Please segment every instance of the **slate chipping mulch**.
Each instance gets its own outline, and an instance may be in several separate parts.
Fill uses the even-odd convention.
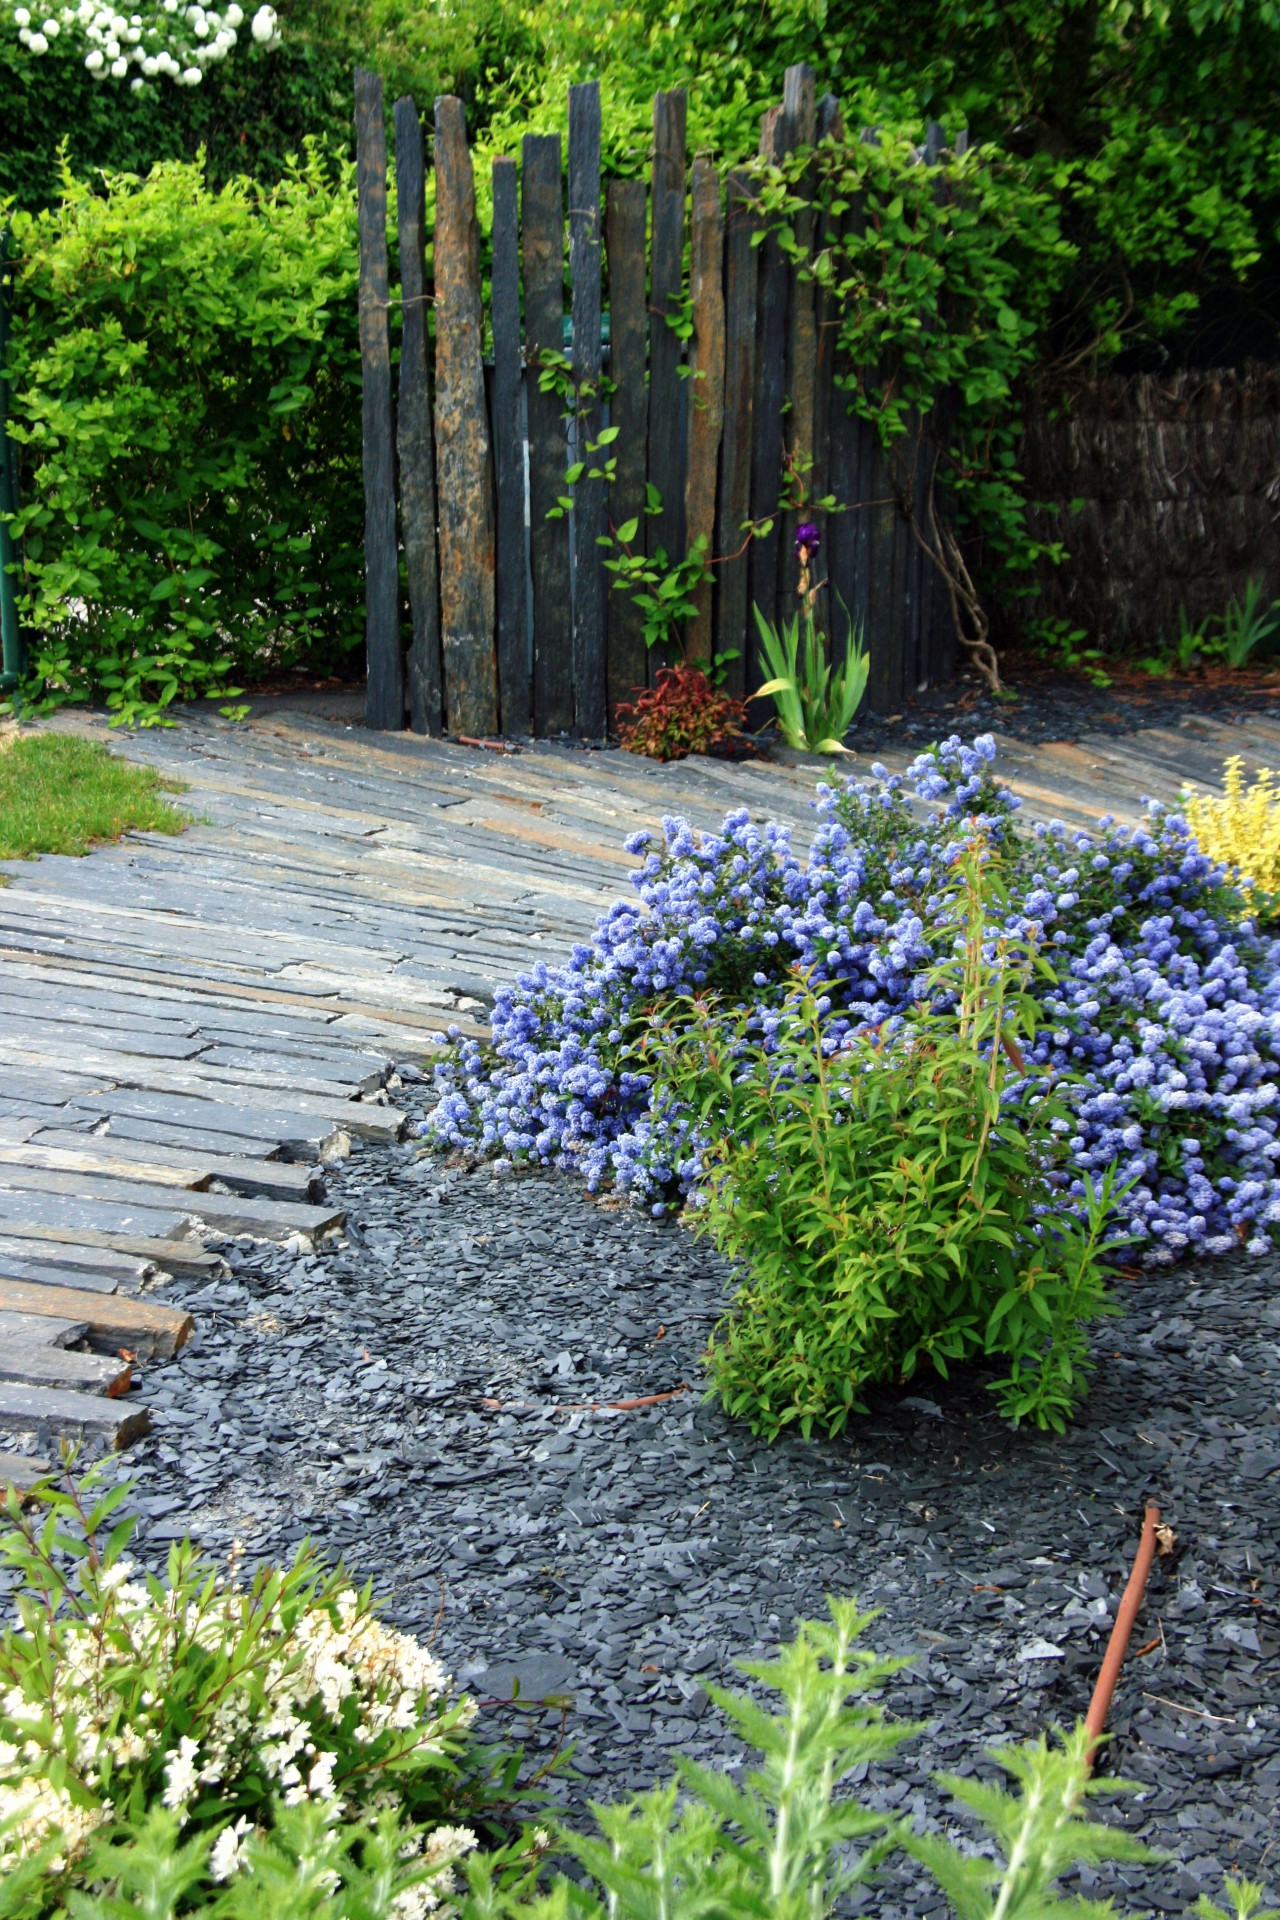
[[[726,1268],[683,1228],[592,1201],[571,1178],[442,1165],[415,1143],[358,1150],[330,1185],[352,1208],[347,1243],[312,1256],[238,1243],[229,1281],[167,1288],[196,1314],[193,1345],[142,1383],[160,1430],[135,1456],[144,1558],[156,1563],[186,1528],[215,1552],[239,1537],[253,1557],[280,1556],[307,1533],[393,1595],[390,1617],[425,1635],[448,1594],[438,1645],[457,1676],[485,1700],[485,1732],[525,1731],[536,1716],[497,1703],[568,1692],[581,1781],[561,1788],[571,1810],[666,1776],[675,1752],[734,1767],[743,1759],[705,1695],[706,1679],[733,1680],[733,1658],[767,1652],[833,1590],[884,1608],[874,1643],[913,1658],[887,1695],[893,1713],[931,1726],[859,1787],[870,1803],[933,1818],[946,1812],[931,1771],[983,1769],[982,1747],[1083,1713],[1133,1554],[1144,1496],[1158,1496],[1179,1539],[1175,1559],[1158,1563],[1134,1644],[1163,1643],[1126,1663],[1111,1722],[1117,1737],[1107,1764],[1143,1789],[1111,1815],[1176,1854],[1165,1867],[1079,1875],[1081,1891],[1114,1892],[1122,1912],[1184,1912],[1232,1867],[1280,1884],[1280,1639],[1275,1559],[1280,1549],[1280,1259],[1235,1258],[1126,1283],[1124,1317],[1104,1324],[1088,1410],[1064,1440],[1000,1424],[976,1376],[886,1396],[843,1442],[761,1445],[693,1391],[629,1413],[557,1410],[699,1386],[699,1352],[723,1302]],[[929,1881],[898,1866],[862,1903],[886,1920],[946,1911]],[[532,1738],[545,1746],[559,1717],[549,1709]]]

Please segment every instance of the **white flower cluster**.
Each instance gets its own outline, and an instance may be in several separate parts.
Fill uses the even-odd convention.
[[[146,11],[123,14],[101,0],[84,0],[47,9],[0,0],[0,21],[6,11],[21,43],[34,54],[44,54],[64,34],[69,44],[85,48],[84,65],[95,77],[122,80],[132,75],[131,88],[141,91],[151,79],[167,78],[180,85],[198,86],[207,67],[226,57],[236,44],[247,15],[236,0],[223,9],[175,0],[148,0]],[[263,3],[247,23],[254,42],[274,48],[280,37],[275,8]]]
[[[399,1760],[444,1752],[446,1734],[473,1723],[474,1702],[449,1703],[450,1680],[432,1654],[411,1637],[383,1627],[353,1588],[343,1588],[287,1625],[276,1601],[223,1585],[187,1604],[171,1593],[158,1598],[130,1578],[131,1566],[122,1559],[98,1580],[110,1631],[104,1644],[103,1613],[61,1621],[52,1693],[31,1699],[18,1686],[0,1696],[0,1876],[57,1834],[65,1861],[75,1857],[94,1830],[113,1817],[106,1782],[117,1800],[129,1797],[128,1771],[154,1769],[157,1748],[163,1752],[163,1801],[185,1825],[200,1797],[231,1798],[246,1776],[264,1777],[285,1804],[319,1803],[330,1819],[373,1812],[388,1802],[388,1776],[351,1753],[350,1739],[363,1747],[392,1731]],[[216,1704],[193,1728],[168,1746],[168,1682],[190,1658],[191,1643],[230,1667],[229,1683],[215,1689]],[[470,1830],[441,1827],[428,1834],[421,1850],[425,1864],[441,1867],[396,1920],[417,1920],[454,1887],[449,1864],[476,1844]],[[244,1815],[217,1835],[210,1870],[225,1881],[244,1869],[253,1820]],[[124,1717],[112,1675],[123,1667],[145,1674],[147,1685]],[[48,1782],[54,1754],[85,1789],[75,1798]],[[343,1772],[357,1783],[343,1793]]]

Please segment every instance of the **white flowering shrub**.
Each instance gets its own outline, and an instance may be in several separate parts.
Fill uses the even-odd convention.
[[[72,1890],[128,1878],[128,1863],[155,1851],[181,1857],[187,1902],[201,1888],[210,1899],[244,1882],[265,1913],[264,1882],[307,1859],[325,1896],[350,1878],[380,1877],[390,1920],[411,1920],[440,1906],[454,1886],[454,1864],[470,1851],[493,1799],[484,1766],[468,1748],[475,1704],[452,1694],[449,1680],[428,1648],[376,1619],[368,1590],[356,1591],[342,1569],[325,1572],[305,1547],[286,1570],[260,1569],[246,1583],[216,1568],[186,1541],[171,1551],[166,1582],[137,1572],[125,1552],[133,1522],[116,1517],[129,1488],[68,1478],[66,1487],[43,1489],[33,1518],[10,1493],[0,1557],[21,1576],[17,1623],[0,1635],[0,1887],[29,1881],[35,1889],[29,1907],[0,1905],[0,1912],[57,1912]],[[341,1837],[317,1852],[318,1836],[331,1830]]]
[[[77,5],[28,5],[25,0],[0,0],[0,24],[13,29],[20,43],[36,56],[48,53],[55,44],[82,52],[85,67],[97,77],[119,81],[129,79],[134,90],[142,90],[150,80],[165,79],[184,86],[198,86],[207,67],[227,57],[246,28],[254,42],[270,48],[279,43],[277,12],[265,3],[249,18],[236,0],[222,9],[174,0],[150,0],[143,11],[120,12],[99,0],[77,0]]]

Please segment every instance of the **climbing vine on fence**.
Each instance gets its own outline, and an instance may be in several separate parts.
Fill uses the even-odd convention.
[[[1020,423],[1018,384],[1037,359],[1054,304],[1076,257],[1041,167],[988,149],[946,150],[925,165],[919,129],[900,126],[822,141],[818,148],[759,169],[759,210],[791,258],[831,307],[840,353],[835,381],[848,406],[874,426],[895,475],[895,451],[903,457],[895,484],[922,537],[932,542],[956,601],[961,633],[975,646],[986,642],[986,618],[958,542],[946,534],[927,499],[912,498],[913,420],[933,412],[942,425],[939,474],[958,519],[1007,570],[1026,573],[1048,550],[1031,535],[1015,449]],[[814,217],[815,249],[797,237]]]

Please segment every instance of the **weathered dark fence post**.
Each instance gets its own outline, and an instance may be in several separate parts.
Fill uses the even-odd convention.
[[[936,402],[927,425],[924,468],[919,483],[919,523],[928,545],[924,553],[924,582],[921,605],[924,665],[929,686],[944,685],[954,671],[957,635],[947,586],[938,566],[938,551],[928,503],[933,500],[936,514],[942,510],[935,496],[941,449],[946,444],[954,422],[956,395],[948,391]],[[958,157],[969,149],[968,130],[958,129],[953,150]],[[940,181],[939,194],[949,194],[949,189]]]
[[[900,536],[906,550],[901,608],[903,663],[903,693],[909,697],[928,681],[929,668],[928,624],[931,611],[933,566],[916,532],[926,533],[925,502],[931,467],[932,417],[912,408],[907,422],[907,443],[897,463],[901,499]],[[945,133],[938,121],[928,121],[921,162],[931,170],[937,167],[945,146]]]
[[[691,268],[690,285],[693,327],[690,351],[691,377],[688,384],[688,444],[685,501],[686,540],[691,551],[696,540],[703,539],[710,557],[715,532],[718,455],[723,426],[726,327],[723,281],[723,220],[717,171],[712,161],[700,155],[694,162],[692,175]],[[712,656],[712,589],[709,580],[697,590],[697,612],[689,627],[686,642],[687,657],[709,664]]]
[[[439,735],[443,729],[443,677],[441,656],[434,446],[427,346],[428,336],[425,273],[425,205],[422,127],[412,98],[404,97],[395,104],[397,211],[402,312],[397,441],[401,524],[413,634],[406,662],[410,725],[415,732]]]
[[[0,694],[14,691],[26,671],[25,647],[18,617],[15,576],[20,563],[7,518],[19,508],[17,446],[8,436],[8,386],[4,376],[8,341],[8,264],[10,256],[10,235],[8,227],[0,224]]]
[[[830,585],[831,631],[836,643],[837,658],[843,659],[849,622],[866,643],[869,637],[870,504],[875,480],[876,444],[874,427],[851,410],[851,396],[858,374],[833,339],[831,375],[832,384],[827,449],[827,487],[841,508],[828,519],[827,572]],[[865,230],[865,208],[859,198],[840,218],[840,228],[847,239]],[[837,331],[833,307],[831,316],[833,337]],[[869,691],[868,704],[875,704]]]
[[[619,429],[611,450],[617,463],[607,505],[613,532],[635,519],[638,527],[631,550],[644,551],[646,535],[644,519],[647,433],[646,345],[648,330],[645,259],[646,189],[643,180],[612,181],[608,187],[606,231],[610,329],[611,424]],[[647,680],[647,660],[642,618],[629,593],[615,583],[608,596],[608,695],[611,717],[619,703],[630,701]]]
[[[648,479],[661,499],[661,511],[650,517],[647,550],[652,557],[661,548],[671,566],[685,554],[684,497],[685,448],[683,431],[684,399],[679,371],[684,343],[670,322],[679,319],[682,298],[685,215],[687,102],[683,88],[655,95],[653,107],[654,146],[651,182],[650,356],[649,375]]]
[[[494,533],[491,456],[484,386],[478,242],[473,177],[462,102],[448,95],[435,105],[435,163],[436,425],[439,489],[441,616],[448,722],[452,732],[476,736],[494,732],[498,724],[495,636]]]
[[[836,394],[834,377],[839,318],[835,297],[824,289],[814,288],[814,359],[813,458],[810,495],[816,502],[832,493],[830,460],[833,406],[844,405],[843,397]],[[834,663],[843,662],[848,624],[833,594],[825,592],[819,604]],[[842,137],[843,123],[837,97],[827,93],[818,103],[816,133],[817,142]],[[833,576],[833,546],[837,521],[848,516],[837,512],[832,518],[819,517],[826,541],[826,557],[819,570],[830,581]],[[815,258],[831,240],[837,239],[844,220],[836,216],[834,230],[815,230],[812,243]]]
[[[522,226],[529,437],[529,476],[531,555],[533,583],[535,729],[540,736],[570,732],[574,724],[568,518],[547,518],[566,492],[565,475],[567,457],[562,398],[554,391],[541,391],[539,378],[544,351],[564,364],[564,229],[560,139],[558,135],[525,135],[523,142]]]
[[[569,89],[569,202],[573,380],[578,393],[576,458],[588,468],[574,489],[573,666],[576,732],[589,739],[602,739],[606,735],[605,580],[601,542],[607,531],[605,481],[589,475],[605,459],[604,449],[590,454],[588,445],[597,442],[604,422],[600,389],[602,367],[600,206],[601,202],[601,118],[599,84],[593,81]],[[581,397],[584,387],[592,391],[589,401]]]
[[[725,283],[725,394],[715,541],[719,560],[715,593],[715,651],[738,656],[726,666],[725,688],[740,697],[746,691],[747,626],[754,623],[748,607],[749,541],[744,529],[750,516],[757,321],[757,249],[753,244],[752,179],[747,169],[736,169],[728,176],[726,200]]]
[[[779,554],[781,543],[779,501],[783,486],[784,418],[789,270],[778,239],[769,232],[759,248],[757,315],[757,342],[751,485],[751,518],[758,525],[768,524],[769,531],[757,533],[749,550],[749,598],[744,639],[748,694],[762,682],[763,674],[758,667],[758,631],[753,606],[771,623],[778,619]],[[760,150],[765,160],[780,161],[787,153],[785,116],[781,106],[770,109],[763,117]]]
[[[785,455],[795,483],[803,488],[806,500],[813,499],[813,480],[816,343],[814,288],[807,269],[812,254],[815,217],[811,204],[798,212],[792,226],[799,257],[789,264],[785,438]],[[813,147],[816,134],[816,88],[814,70],[805,63],[787,68],[784,86],[784,143],[788,151]],[[812,518],[806,506],[804,512],[792,511],[786,516],[780,543],[779,591],[784,618],[794,609],[798,570],[793,538],[802,519]],[[815,177],[811,172],[805,191],[812,187]]]
[[[359,327],[362,385],[362,442],[365,506],[366,637],[367,659],[366,720],[370,728],[400,730],[404,723],[404,682],[399,627],[399,593],[389,321],[389,282],[386,237],[387,173],[382,81],[377,74],[358,68],[355,75],[359,257]]]
[[[497,591],[496,600],[500,716],[504,733],[529,734],[533,728],[531,663],[527,617],[524,443],[520,328],[518,179],[515,159],[499,157],[493,161],[492,296],[493,369],[491,403],[495,466]]]

